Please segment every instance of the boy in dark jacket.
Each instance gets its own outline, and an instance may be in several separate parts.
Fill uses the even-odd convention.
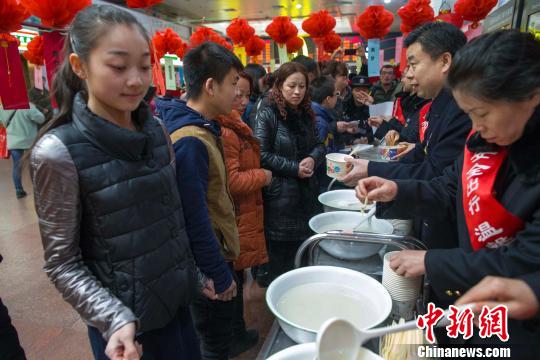
[[[226,115],[231,112],[238,79],[238,72],[242,70],[243,66],[235,55],[223,47],[211,42],[207,42],[191,50],[184,59],[185,75],[187,86],[187,102],[176,99],[161,99],[157,101],[159,115],[164,121],[170,134],[175,152],[178,188],[182,198],[187,230],[193,254],[200,270],[210,279],[207,283],[207,292],[215,291],[214,300],[200,295],[192,305],[192,312],[196,328],[201,339],[201,351],[204,359],[227,359],[232,338],[232,330],[236,284],[233,277],[232,264],[239,254],[239,241],[233,203],[228,187],[221,140],[221,131],[217,122],[213,120],[219,115]]]
[[[326,153],[338,152],[339,148],[336,141],[340,131],[345,132],[348,127],[346,122],[336,122],[331,111],[336,105],[339,92],[336,91],[335,84],[335,80],[330,76],[322,76],[313,80],[310,84],[310,93],[312,101],[312,108],[316,117],[316,132],[319,142],[323,143],[325,148]],[[330,178],[326,176],[325,163],[324,163],[316,169],[316,175],[319,181],[320,193],[325,192],[330,182]],[[338,126],[343,124],[346,126]]]

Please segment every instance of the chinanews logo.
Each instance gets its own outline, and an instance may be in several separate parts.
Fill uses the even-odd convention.
[[[506,305],[499,305],[490,309],[488,306],[483,306],[478,318],[478,329],[480,338],[489,338],[496,336],[503,342],[509,341],[508,324],[508,311]],[[451,305],[446,315],[449,323],[446,327],[448,337],[452,338],[456,338],[460,336],[464,339],[468,339],[473,336],[474,326],[474,314],[471,308],[464,307],[460,309]],[[429,303],[427,314],[417,317],[417,327],[425,332],[426,340],[431,344],[435,343],[434,327],[444,318],[445,312],[443,309],[436,307],[433,303]]]

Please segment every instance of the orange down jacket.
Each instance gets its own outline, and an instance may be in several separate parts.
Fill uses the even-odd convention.
[[[235,270],[239,270],[266,263],[268,259],[264,234],[263,200],[261,191],[265,184],[265,175],[260,166],[260,157],[259,144],[248,125],[243,122],[238,112],[234,111],[227,116],[219,116],[217,119],[222,128],[222,139],[229,182],[230,191],[234,201],[236,218],[240,239],[240,255],[234,264]]]

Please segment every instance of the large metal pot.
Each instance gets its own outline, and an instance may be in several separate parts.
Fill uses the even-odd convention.
[[[310,284],[319,284],[324,287],[328,284],[340,286],[358,294],[360,299],[358,305],[370,317],[363,319],[347,319],[357,323],[358,328],[370,328],[379,324],[387,318],[392,308],[392,302],[389,294],[384,286],[369,276],[356,271],[344,268],[328,266],[312,266],[292,270],[276,278],[269,286],[266,295],[266,301],[269,308],[286,334],[297,343],[315,342],[318,329],[310,329],[302,324],[298,324],[285,317],[279,309],[278,305],[283,296],[290,290],[301,285]],[[310,303],[310,299],[305,299],[306,308],[302,310],[317,312],[316,308]],[[334,317],[340,317],[337,311],[322,322]],[[330,309],[332,304],[326,304]]]

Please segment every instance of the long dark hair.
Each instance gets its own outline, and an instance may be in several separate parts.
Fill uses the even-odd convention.
[[[282,88],[287,78],[295,73],[300,72],[305,77],[306,83],[306,91],[302,101],[297,108],[309,115],[311,119],[315,119],[313,111],[311,107],[311,101],[309,93],[309,80],[306,68],[302,64],[294,62],[289,62],[282,65],[275,73],[275,80],[269,98],[270,103],[274,103],[277,107],[280,114],[285,121],[287,117],[287,104],[282,93]]]
[[[83,81],[73,72],[68,57],[73,53],[77,54],[82,61],[88,62],[90,53],[97,45],[99,39],[115,25],[123,24],[136,27],[149,43],[150,39],[144,28],[133,15],[116,7],[108,5],[92,5],[79,12],[72,23],[66,36],[63,51],[63,61],[54,77],[51,95],[59,106],[58,113],[42,127],[36,139],[34,145],[47,132],[72,120],[73,102],[76,94],[81,91],[85,93],[86,89]]]
[[[540,43],[531,33],[522,33],[516,30],[501,30],[493,33],[489,33],[476,38],[459,50],[454,57],[447,81],[449,86],[454,90],[462,91],[473,96],[489,100],[502,100],[515,102],[525,100],[537,92],[540,88]]]

